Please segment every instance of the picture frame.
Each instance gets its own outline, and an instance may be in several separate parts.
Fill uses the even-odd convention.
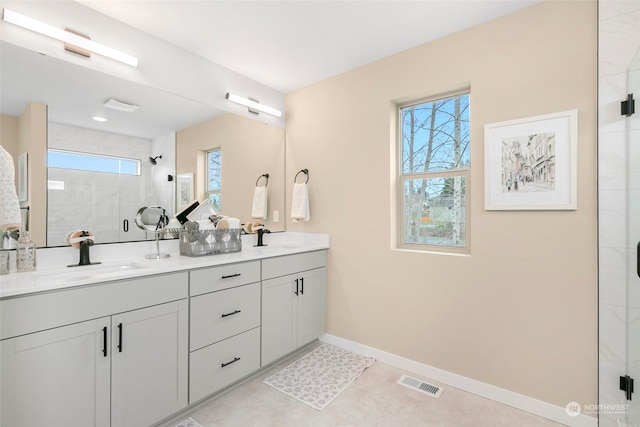
[[[194,198],[194,173],[185,173],[183,174],[178,174],[176,180],[176,212],[180,212],[186,207],[193,202]]]
[[[18,196],[19,202],[28,202],[28,158],[26,152],[19,155],[17,164],[18,166]]]
[[[485,179],[485,210],[577,210],[577,193],[578,113],[576,109],[560,112],[488,124],[484,125]]]

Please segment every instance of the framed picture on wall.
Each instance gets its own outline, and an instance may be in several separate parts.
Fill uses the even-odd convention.
[[[26,151],[18,156],[18,198],[20,202],[28,202],[28,159]]]
[[[191,203],[194,199],[194,177],[193,173],[186,173],[182,174],[178,174],[176,181],[177,201],[176,212],[180,212]]]
[[[485,210],[575,210],[577,206],[577,110],[561,112],[489,124],[484,126],[485,144]]]

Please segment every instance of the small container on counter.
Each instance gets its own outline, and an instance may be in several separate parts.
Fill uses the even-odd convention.
[[[9,250],[4,249],[0,249],[0,275],[5,275],[9,274],[10,270],[10,255],[11,251]]]
[[[16,249],[16,257],[17,271],[20,272],[35,271],[36,267],[36,247],[35,243],[31,241],[29,231],[22,231],[21,230]]]

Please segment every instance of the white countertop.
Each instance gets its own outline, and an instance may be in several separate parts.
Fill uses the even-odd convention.
[[[194,257],[180,256],[178,240],[161,240],[160,253],[170,253],[169,258],[153,259],[146,259],[145,255],[156,251],[155,241],[130,243],[97,245],[91,248],[91,262],[102,262],[95,265],[76,267],[66,267],[78,262],[79,251],[70,247],[37,249],[37,268],[35,272],[15,272],[15,258],[12,258],[12,273],[0,276],[0,299],[23,296],[35,293],[69,288],[97,283],[183,271],[200,268],[262,259],[318,250],[329,249],[329,235],[323,234],[281,232],[265,235],[266,247],[254,247],[256,235],[244,235],[242,251],[232,253]]]

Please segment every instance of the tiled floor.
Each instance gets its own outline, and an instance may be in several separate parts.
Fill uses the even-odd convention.
[[[243,384],[217,397],[207,404],[185,415],[183,419],[191,418],[203,427],[265,427],[348,426],[367,427],[434,426],[459,427],[468,426],[515,427],[560,426],[560,424],[528,413],[430,380],[377,361],[322,411],[318,411],[285,395],[262,383],[263,379],[297,359],[303,354],[299,354],[270,368]],[[445,388],[440,398],[434,398],[397,384],[403,373]]]

